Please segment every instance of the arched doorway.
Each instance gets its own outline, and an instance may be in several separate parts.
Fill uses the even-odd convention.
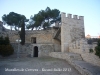
[[[34,48],[34,57],[38,57],[38,47],[36,45]]]

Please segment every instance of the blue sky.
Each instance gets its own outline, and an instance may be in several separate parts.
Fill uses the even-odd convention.
[[[14,12],[25,15],[29,20],[30,16],[35,14],[42,9],[44,10],[47,6],[51,8],[52,9],[54,9],[55,8],[60,10],[61,12],[70,13],[74,15],[84,16],[85,33],[85,35],[89,34],[93,36],[97,36],[100,35],[100,0],[0,0],[0,21],[1,20],[3,19],[1,18],[3,15],[4,14],[8,14],[8,13],[13,11]]]

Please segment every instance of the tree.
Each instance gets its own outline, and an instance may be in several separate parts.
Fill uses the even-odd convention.
[[[2,21],[3,19],[4,24],[6,24],[10,26],[11,26],[11,30],[12,30],[12,26],[15,26],[15,30],[17,30],[16,26],[17,27],[20,27],[20,23],[21,17],[20,18],[21,15],[14,12],[10,12],[10,13],[6,15],[5,13],[2,17]]]
[[[97,46],[95,47],[96,53],[94,53],[98,56],[99,56],[100,59],[100,38],[97,43]]]
[[[29,22],[28,20],[28,24],[26,26],[27,30],[28,29],[32,28],[33,31],[34,27],[34,23],[36,23],[32,20],[33,16],[31,16]]]
[[[25,44],[25,25],[24,20],[22,23],[20,35],[21,41],[20,43],[23,45]]]
[[[1,36],[0,39],[0,55],[4,56],[8,56],[13,54],[14,52],[14,50],[10,43],[9,38],[8,36],[4,38],[4,37]]]
[[[42,10],[38,12],[38,13],[34,15],[35,16],[31,18],[34,22],[34,24],[31,24],[27,25],[27,28],[32,28],[32,31],[34,28],[39,29],[45,29],[51,26],[51,24],[55,23],[57,21],[61,22],[59,21],[61,21],[60,12],[58,9],[51,9],[48,7],[44,10]]]
[[[3,45],[4,43],[4,39],[2,35],[0,38],[0,45]]]
[[[9,37],[7,37],[9,36],[5,37],[5,45],[9,45],[10,43]]]
[[[5,13],[2,17],[4,23],[10,26],[11,26],[11,30],[13,25],[14,27],[15,25],[15,30],[18,30],[19,32],[19,27],[21,27],[21,29],[20,34],[19,34],[22,41],[21,44],[23,45],[25,42],[25,22],[27,22],[29,20],[27,19],[26,18],[24,15],[18,14],[14,12],[10,12],[7,16]]]

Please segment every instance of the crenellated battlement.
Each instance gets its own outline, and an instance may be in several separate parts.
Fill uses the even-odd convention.
[[[63,17],[70,18],[80,20],[84,20],[84,16],[73,15],[72,17],[72,14],[67,14],[67,17],[66,17],[66,13],[62,12],[61,15],[62,18],[65,18]]]
[[[61,28],[61,38],[62,48],[62,52],[68,52],[69,48],[69,43],[71,43],[76,40],[79,39],[84,38],[85,34],[84,33],[84,16],[73,15],[69,13],[69,15],[68,13],[66,17],[66,13],[62,12],[61,15],[61,25],[62,23]]]

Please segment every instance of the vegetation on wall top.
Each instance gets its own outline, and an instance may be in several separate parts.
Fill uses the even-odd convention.
[[[95,50],[96,51],[95,55],[99,56],[100,59],[100,38],[97,43],[97,47],[96,45]]]

